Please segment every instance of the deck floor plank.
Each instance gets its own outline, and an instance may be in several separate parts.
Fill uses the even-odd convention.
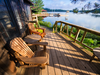
[[[45,69],[41,69],[42,75],[48,75],[48,64],[47,66],[46,64]],[[42,39],[42,42],[46,42],[47,39],[45,38],[46,39]]]
[[[84,56],[84,59],[79,59],[82,60],[89,66],[90,66],[90,67],[96,74],[100,74],[100,61],[94,60],[93,59],[92,63],[89,63],[89,61],[91,57],[93,54],[93,53],[83,48],[79,45],[75,43],[73,43],[73,47],[77,50],[77,52]],[[64,35],[60,34],[61,36],[66,37]],[[69,41],[68,37],[67,40]],[[71,42],[70,45],[72,45]],[[66,39],[66,38],[65,37],[65,39]],[[74,46],[74,44],[75,44],[75,45]],[[83,57],[82,56],[82,58],[83,58]],[[85,64],[85,66],[86,66],[86,65]]]
[[[72,60],[70,60],[72,63],[73,67],[74,67],[77,74],[82,74],[84,73],[89,74],[89,73],[85,71],[84,72],[82,71],[86,69],[84,67],[81,63],[81,65],[79,64],[80,62],[77,58],[75,50],[73,53],[73,50],[69,44],[64,43],[65,47],[67,47],[68,51],[69,54],[71,54],[66,56],[71,57]],[[81,73],[81,72],[82,72],[83,73]]]
[[[67,46],[68,49],[70,54],[76,63],[78,67],[77,69],[80,69],[80,70],[78,70],[80,72],[83,72],[79,74],[91,74],[89,72],[87,72],[88,69],[91,69],[87,67],[86,69],[86,66],[85,65],[83,65],[84,63],[82,65],[82,61],[79,60],[79,59],[82,59],[82,55],[79,55],[79,52],[76,51],[76,49],[71,46],[72,46],[66,43],[64,40],[62,44],[63,44],[63,47],[64,45],[67,45],[65,46],[65,49]],[[93,70],[91,70],[93,72]],[[62,39],[63,40],[63,39]],[[87,69],[88,68],[88,69]]]
[[[70,39],[66,40],[58,35],[58,34],[51,33],[47,33],[47,34],[42,40],[42,42],[48,42],[48,44],[47,48],[49,51],[49,65],[47,65],[46,64],[45,69],[40,69],[39,67],[31,68],[25,69],[27,68],[17,68],[18,70],[17,75],[98,75],[100,74],[99,70],[100,71],[99,67],[100,65],[100,61],[93,60],[93,62],[89,63],[89,60],[92,55],[90,56],[87,54],[88,53],[82,50],[77,46],[71,43],[73,42],[69,41],[69,40]]]
[[[52,38],[51,36],[52,39],[50,39],[54,42],[53,43],[49,45],[53,47],[52,48],[51,52],[54,65],[55,70],[55,74],[58,75],[62,75],[62,70],[61,72],[60,66],[56,53],[56,49],[57,45],[56,47],[55,37],[54,39],[53,34],[51,34]]]
[[[81,73],[80,69],[77,69],[79,67],[77,65],[75,62],[72,56],[68,50],[67,53],[68,53],[67,55],[69,54],[70,57],[68,57],[69,58],[69,60],[72,66],[73,66],[73,68],[76,74],[83,74]],[[69,45],[67,45],[65,46],[65,44],[63,44],[64,43],[64,41],[62,41],[62,39],[57,36],[56,38],[61,39],[58,41],[58,44],[59,44],[59,48],[63,48],[65,46],[65,49],[67,49],[69,47]],[[59,43],[59,42],[63,42],[63,43],[62,43],[63,45],[61,46],[61,43]],[[66,53],[65,53],[65,56],[66,56]],[[68,49],[69,50],[69,49]],[[66,52],[66,51],[65,52]]]
[[[34,72],[35,68],[33,67],[29,68],[28,69],[26,72],[27,72],[26,75],[34,75]]]
[[[52,47],[49,46],[52,44],[52,38],[50,37],[51,35],[50,33],[49,36],[45,37],[47,38],[46,41],[47,43],[48,41],[48,45],[47,48],[49,51],[49,61],[48,70],[48,74],[51,75],[55,75],[55,71],[53,63],[53,61],[51,53]]]
[[[42,75],[41,72],[41,71],[40,67],[35,67],[34,73],[35,71],[34,75]]]
[[[60,66],[61,70],[62,70],[62,74],[65,75],[69,75],[67,68],[65,65],[65,63],[61,54],[61,52],[59,48],[60,44],[59,46],[59,42],[56,42],[58,41],[56,36],[54,34],[53,36],[55,39],[55,43],[56,41],[55,45],[57,47],[56,50],[55,48],[56,52]]]

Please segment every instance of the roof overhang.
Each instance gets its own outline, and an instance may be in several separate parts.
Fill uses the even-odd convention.
[[[24,3],[34,6],[34,4],[29,0],[24,0]]]

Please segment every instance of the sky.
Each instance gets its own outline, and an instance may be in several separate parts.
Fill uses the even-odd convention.
[[[93,9],[93,3],[97,2],[98,3],[100,3],[100,1],[98,2],[98,0],[87,0],[84,2],[79,2],[75,4],[71,3],[71,1],[69,0],[42,0],[44,5],[44,8],[57,9],[70,10],[74,9],[75,8],[79,8],[77,9],[81,10],[83,6],[89,2],[91,2],[92,5],[91,9]]]

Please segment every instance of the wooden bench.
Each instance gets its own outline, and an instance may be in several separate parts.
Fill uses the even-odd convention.
[[[99,60],[100,58],[100,47],[96,48],[94,48],[93,51],[93,55],[90,60],[91,63],[95,56],[97,56]]]

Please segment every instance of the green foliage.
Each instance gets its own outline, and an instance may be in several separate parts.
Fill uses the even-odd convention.
[[[86,10],[85,13],[87,13],[92,12],[90,10]]]
[[[75,38],[75,35],[71,34],[71,37],[74,38]]]
[[[88,45],[92,45],[94,42],[92,38],[85,38],[84,40],[84,44],[85,43]]]
[[[85,38],[83,43],[84,43],[90,47],[95,48],[93,47],[99,46],[97,44],[97,40],[95,38],[94,40],[91,38]]]
[[[34,7],[32,8],[30,9],[36,12],[34,13],[41,13],[44,5],[42,0],[30,0],[34,3]]]
[[[78,8],[76,8],[74,9],[73,10],[74,13],[78,13]]]
[[[44,20],[42,19],[44,18],[39,16],[38,19],[40,21]]]
[[[96,9],[100,8],[100,4],[99,4],[95,2],[94,5],[95,10]]]
[[[51,28],[52,24],[49,22],[39,21],[39,24],[47,27]]]
[[[96,9],[93,13],[99,13],[99,10]]]
[[[84,11],[84,8],[82,8],[81,13],[85,12]]]

